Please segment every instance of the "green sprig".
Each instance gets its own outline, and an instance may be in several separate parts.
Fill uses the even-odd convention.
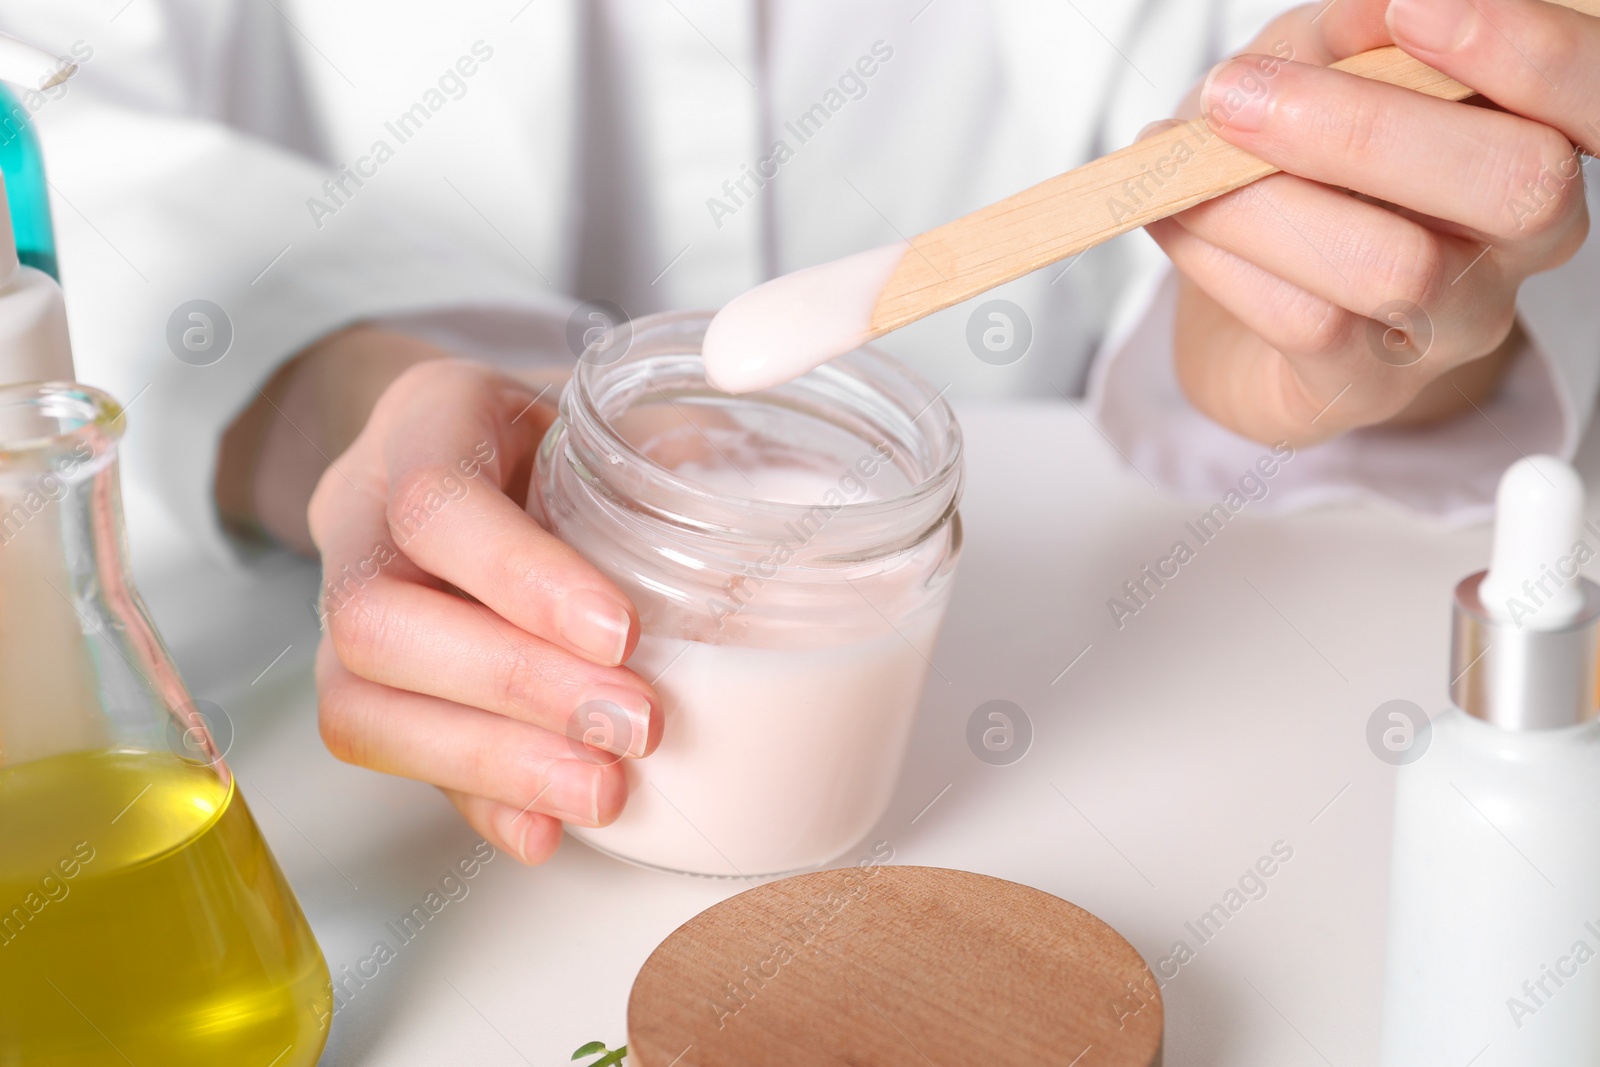
[[[599,1055],[600,1057],[586,1065],[586,1067],[612,1067],[623,1062],[627,1053],[627,1049],[625,1045],[613,1050],[609,1049],[604,1042],[598,1040],[589,1042],[578,1048],[572,1055],[571,1060],[577,1060],[581,1057]]]

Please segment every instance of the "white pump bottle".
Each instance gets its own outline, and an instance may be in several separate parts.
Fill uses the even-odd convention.
[[[1600,587],[1576,573],[1600,546],[1583,524],[1584,490],[1572,467],[1553,457],[1537,456],[1517,462],[1501,480],[1491,569],[1463,580],[1455,594],[1450,708],[1433,720],[1428,749],[1399,773],[1396,789],[1381,1067],[1593,1067],[1600,1064],[1600,720]]]

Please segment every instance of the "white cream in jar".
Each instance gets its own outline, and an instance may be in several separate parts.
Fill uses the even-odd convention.
[[[777,388],[732,397],[706,384],[699,353],[708,315],[671,314],[635,321],[627,354],[604,364],[584,359],[562,399],[562,417],[542,446],[529,508],[619,585],[639,607],[644,635],[628,665],[657,686],[666,716],[663,742],[649,758],[626,763],[631,795],[622,816],[609,827],[570,831],[589,844],[632,862],[695,874],[753,877],[814,868],[846,852],[880,818],[892,794],[934,649],[960,546],[961,435],[949,408],[929,385],[884,355],[863,349]]]

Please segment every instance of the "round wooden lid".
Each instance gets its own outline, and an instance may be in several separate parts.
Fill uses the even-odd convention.
[[[1105,923],[1070,903],[1030,887],[968,872],[926,867],[878,866],[815,872],[763,885],[724,901],[680,926],[651,954],[634,983],[628,1009],[629,1063],[641,1067],[815,1067],[932,1064],[938,1067],[1034,1067],[1046,1063],[1092,1067],[1151,1067],[1159,1062],[1164,1013],[1156,980],[1133,947]]]

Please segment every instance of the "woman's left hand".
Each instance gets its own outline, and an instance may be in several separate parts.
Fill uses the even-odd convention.
[[[1600,144],[1600,19],[1534,0],[1319,0],[1283,15],[1258,37],[1247,54],[1216,67],[1198,97],[1200,111],[1223,138],[1285,171],[1148,227],[1182,274],[1175,343],[1178,378],[1192,403],[1223,425],[1255,441],[1311,444],[1360,426],[1428,421],[1466,410],[1491,395],[1519,341],[1515,299],[1523,280],[1568,261],[1587,237],[1588,219],[1579,149],[1592,153]],[[1448,102],[1325,68],[1338,59],[1391,43],[1480,93],[1486,106]]]

